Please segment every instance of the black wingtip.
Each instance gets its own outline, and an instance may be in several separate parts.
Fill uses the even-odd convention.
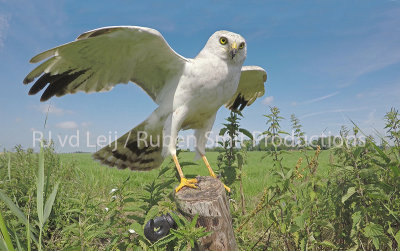
[[[48,83],[52,83],[56,78],[57,80],[57,76],[53,76],[48,73],[45,73],[36,81],[30,89],[28,94],[30,95],[34,95],[39,92],[46,87]]]
[[[239,93],[234,102],[229,108],[230,110],[235,111],[242,111],[246,106],[248,102],[248,100],[245,100],[243,96]]]
[[[70,73],[73,71],[72,70],[56,75],[49,76],[52,78],[47,81],[47,82],[51,83],[49,85],[43,93],[40,100],[41,101],[43,102],[48,100],[55,95],[60,96],[64,95],[66,92],[66,87],[80,76],[86,72],[88,70],[75,71],[77,72]],[[44,88],[41,86],[37,86],[39,87]]]
[[[66,93],[66,87],[80,76],[88,70],[84,70],[73,72],[73,70],[71,70],[58,74],[52,75],[48,73],[43,74],[33,85],[29,90],[28,95],[34,95],[46,88],[40,99],[41,103],[48,100],[55,95],[61,96]],[[25,78],[23,82],[25,85],[33,81],[33,79]]]

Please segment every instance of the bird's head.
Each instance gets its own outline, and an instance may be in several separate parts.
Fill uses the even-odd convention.
[[[242,64],[246,57],[246,42],[244,38],[240,35],[232,32],[222,30],[214,33],[209,39],[204,49],[213,54],[229,62]]]

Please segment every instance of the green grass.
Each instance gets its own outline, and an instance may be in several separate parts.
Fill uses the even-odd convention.
[[[0,179],[5,186],[1,189],[24,214],[30,218],[31,230],[36,229],[35,236],[42,236],[36,228],[35,221],[43,227],[43,249],[58,249],[62,247],[74,247],[79,246],[84,249],[88,247],[100,246],[104,247],[109,245],[110,237],[104,237],[104,233],[114,233],[127,230],[132,222],[121,210],[118,203],[126,199],[136,203],[139,198],[145,195],[144,188],[152,183],[159,176],[160,168],[143,172],[138,172],[107,167],[93,160],[90,153],[55,154],[50,148],[45,151],[45,161],[32,151],[25,151],[19,148],[16,153],[0,156]],[[252,211],[259,203],[265,189],[272,179],[273,162],[271,157],[262,158],[267,152],[247,152],[247,163],[243,168],[243,181],[246,206],[248,212]],[[180,152],[179,161],[183,164],[183,171],[186,177],[209,176],[208,171],[201,159],[194,161],[195,152]],[[26,221],[26,216],[21,220],[12,213],[7,205],[0,201],[0,208],[4,213],[5,225],[15,229],[22,243],[28,243],[26,224],[20,224]],[[52,197],[51,190],[57,186],[60,180],[60,186],[48,224],[44,224],[44,203]],[[284,165],[294,169],[299,158],[304,157],[304,153],[299,151],[282,152]],[[330,151],[323,151],[320,155],[318,172],[325,172],[329,170],[329,161]],[[237,201],[232,203],[232,214],[237,213],[236,209],[239,205],[239,183],[236,182],[230,186],[233,192],[230,198]],[[218,173],[217,159],[219,152],[208,152],[207,157],[213,169]],[[179,184],[179,179],[173,178],[173,186],[162,192],[164,197],[175,192],[173,188]],[[112,188],[122,188],[120,200],[112,201],[117,193],[110,194]],[[160,204],[160,210],[156,215],[173,210],[168,204]],[[172,170],[176,169],[171,159],[167,158],[162,165]],[[262,229],[265,219],[261,214],[254,226]],[[120,219],[121,222],[112,221],[114,213],[121,214],[114,219]],[[35,195],[43,194],[42,190],[47,192],[45,198]],[[129,213],[140,213],[134,209],[128,209]],[[313,156],[315,151],[309,151],[306,155]],[[158,182],[165,182],[165,176]],[[122,241],[130,244],[130,239]],[[93,226],[99,226],[95,232]],[[110,213],[104,210],[109,207]],[[303,168],[307,165],[303,160]],[[39,176],[37,171],[39,166]],[[27,248],[28,244],[22,248]],[[195,164],[186,164],[190,162]],[[128,182],[124,183],[129,178]]]
[[[158,173],[158,169],[140,172],[127,170],[120,170],[102,165],[98,162],[93,160],[90,153],[72,153],[68,154],[60,154],[61,162],[70,162],[74,161],[80,177],[79,181],[83,187],[90,188],[96,188],[100,196],[108,196],[110,190],[123,182],[129,175],[131,177],[129,182],[126,187],[133,190],[139,187],[142,187],[152,181]],[[272,167],[272,161],[271,157],[261,158],[266,152],[255,152],[248,152],[248,157],[247,164],[243,167],[244,175],[243,179],[244,187],[244,191],[247,202],[254,202],[253,198],[260,194],[269,182],[269,173]],[[182,169],[186,177],[204,176],[208,176],[208,172],[202,160],[193,161],[195,154],[194,152],[182,152],[179,156],[180,162],[193,162],[198,165],[187,165]],[[296,151],[291,151],[283,154],[283,164],[294,168],[299,158],[303,157],[303,166],[305,166],[304,152]],[[320,166],[318,172],[323,174],[329,171],[329,158],[331,151],[322,151],[319,157],[319,162]],[[217,152],[208,152],[206,155],[212,168],[215,170],[217,169]],[[307,154],[312,157],[315,151],[308,151]],[[164,161],[163,165],[168,165],[169,158]],[[176,187],[180,183],[176,180]]]
[[[391,173],[389,168],[396,170],[398,164],[390,165],[394,159],[371,143],[364,147],[344,148],[339,151],[328,150],[320,152],[318,159],[308,166],[306,162],[316,156],[316,151],[295,151],[281,152],[277,157],[282,160],[282,167],[264,152],[246,152],[247,161],[242,170],[243,187],[247,213],[242,215],[239,187],[240,182],[235,182],[231,185],[230,204],[235,233],[240,250],[248,250],[250,244],[259,247],[281,248],[284,242],[295,250],[301,250],[300,246],[319,247],[341,247],[347,249],[363,241],[363,245],[389,247],[395,241],[400,244],[400,232],[397,225],[399,200],[395,197],[393,201],[385,199],[390,195],[397,196],[398,186],[396,182],[398,173]],[[174,175],[174,165],[170,158],[164,160],[163,167],[145,172],[135,172],[106,167],[93,160],[90,153],[58,154],[51,148],[44,150],[44,160],[31,150],[18,149],[15,153],[0,155],[0,195],[5,194],[8,199],[0,198],[0,210],[4,219],[1,225],[0,249],[4,248],[8,231],[13,245],[17,248],[16,235],[23,245],[22,250],[27,250],[31,236],[35,247],[42,243],[45,250],[62,250],[67,247],[73,250],[105,250],[112,247],[136,247],[142,242],[148,243],[145,237],[130,233],[132,228],[138,233],[150,218],[176,210],[172,195],[179,181]],[[186,177],[207,176],[209,172],[201,159],[193,162],[194,152],[181,152],[178,158],[184,166],[183,171]],[[360,228],[351,223],[354,217],[362,213],[374,221],[364,223]],[[218,173],[218,152],[208,152],[207,157],[214,170]],[[55,199],[51,190],[57,189],[58,180],[60,184],[54,203],[54,211],[45,202]],[[359,235],[353,240],[348,239],[352,231],[358,231]],[[271,239],[264,234],[271,227]],[[296,169],[299,158],[303,159],[301,167]],[[308,236],[313,236],[318,241],[311,241]],[[110,193],[112,188],[118,188],[116,192]],[[374,204],[366,208],[363,203]],[[359,191],[368,192],[364,197]],[[300,177],[298,170],[305,176]],[[323,227],[330,224],[330,228]]]

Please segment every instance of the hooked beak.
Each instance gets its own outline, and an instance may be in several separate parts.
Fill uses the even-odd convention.
[[[229,51],[229,53],[232,59],[234,58],[238,50],[238,47],[236,42],[233,42]]]

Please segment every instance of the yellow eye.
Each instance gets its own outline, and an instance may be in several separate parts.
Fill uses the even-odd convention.
[[[245,43],[244,42],[240,43],[239,48],[239,49],[243,49],[245,45]]]
[[[222,45],[228,44],[226,43],[228,42],[227,38],[223,37],[221,37],[220,40],[219,40]]]

